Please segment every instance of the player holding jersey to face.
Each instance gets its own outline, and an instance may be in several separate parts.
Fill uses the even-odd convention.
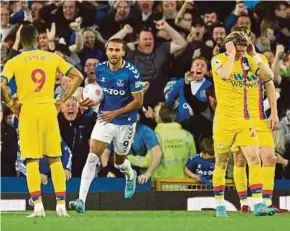
[[[225,177],[225,171],[229,158],[230,149],[234,142],[242,151],[249,165],[249,182],[252,194],[252,200],[254,205],[255,215],[274,214],[275,210],[267,207],[262,201],[262,172],[259,155],[259,145],[254,123],[249,112],[249,103],[251,103],[248,92],[248,88],[257,86],[259,82],[257,76],[263,76],[263,81],[267,82],[273,78],[273,74],[269,67],[262,62],[260,57],[256,53],[253,45],[249,42],[250,38],[242,31],[234,31],[229,34],[225,41],[226,53],[222,53],[214,57],[212,61],[213,76],[215,84],[215,89],[218,103],[215,114],[213,131],[214,135],[214,146],[216,159],[216,163],[213,178],[213,183],[217,206],[217,216],[227,216],[224,199]],[[247,54],[246,52],[249,47],[251,51]]]
[[[130,162],[126,159],[126,155],[129,153],[134,137],[137,118],[137,110],[143,105],[143,93],[141,77],[135,66],[123,59],[125,52],[125,45],[122,39],[112,39],[107,43],[106,50],[106,54],[109,61],[98,64],[95,70],[96,79],[98,84],[103,88],[104,98],[100,105],[99,110],[100,115],[93,130],[91,135],[90,152],[83,170],[81,178],[81,182],[79,194],[79,199],[70,202],[70,207],[81,213],[85,211],[85,203],[88,191],[97,169],[100,165],[100,157],[109,144],[113,141],[114,149],[114,155],[115,167],[125,174],[126,179],[125,194],[125,198],[130,198],[134,195],[136,184],[137,173],[132,170]]]

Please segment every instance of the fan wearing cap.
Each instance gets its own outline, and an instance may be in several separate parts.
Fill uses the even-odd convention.
[[[215,114],[213,129],[214,144],[216,163],[213,178],[214,193],[216,198],[217,206],[217,216],[227,216],[225,208],[224,193],[226,168],[229,159],[231,146],[235,143],[238,148],[242,151],[249,165],[249,184],[252,194],[252,200],[254,207],[254,214],[258,216],[261,215],[271,215],[275,213],[275,210],[269,208],[263,203],[262,196],[262,170],[259,155],[259,142],[251,115],[248,110],[250,101],[248,93],[249,88],[259,88],[260,80],[258,76],[261,76],[264,82],[273,80],[273,73],[269,67],[262,61],[261,57],[257,54],[248,34],[245,31],[237,29],[229,34],[224,41],[226,52],[217,55],[211,60],[213,78],[217,100],[217,106]]]

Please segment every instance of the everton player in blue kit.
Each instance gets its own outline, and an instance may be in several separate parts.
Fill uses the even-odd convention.
[[[96,65],[95,74],[97,82],[103,89],[104,93],[104,98],[99,108],[99,116],[91,135],[90,150],[87,160],[82,173],[79,195],[79,199],[70,202],[69,206],[82,214],[85,210],[85,202],[90,185],[94,178],[96,170],[100,165],[100,157],[109,144],[113,141],[114,149],[114,155],[115,167],[125,174],[126,179],[125,194],[125,198],[130,198],[135,194],[137,172],[133,171],[130,163],[125,157],[129,153],[134,137],[137,118],[137,110],[142,107],[143,101],[143,96],[142,81],[139,72],[134,65],[124,60],[125,52],[125,43],[120,39],[111,39],[106,46],[106,53],[108,61]],[[90,106],[87,100],[82,104],[88,103],[86,106]]]

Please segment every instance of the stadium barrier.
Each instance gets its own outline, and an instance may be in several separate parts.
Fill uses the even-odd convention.
[[[87,210],[184,210],[195,211],[213,209],[215,205],[212,189],[208,188],[204,189],[205,185],[200,185],[189,179],[170,179],[162,178],[155,182],[156,191],[151,191],[151,182],[144,185],[137,185],[137,191],[135,196],[129,200],[124,199],[124,179],[96,178],[93,182],[90,189],[92,192],[88,194],[87,205]],[[28,205],[29,196],[27,189],[25,178],[11,178],[1,177],[1,196],[0,211],[24,211],[32,208]],[[282,207],[280,208],[290,209],[290,180],[275,181],[275,188],[273,200],[275,205]],[[236,211],[239,207],[239,202],[237,194],[234,190],[232,181],[227,181],[227,189],[225,193],[226,204],[229,211]],[[55,198],[51,181],[48,184],[42,187],[44,205],[47,210],[55,210]],[[78,192],[80,179],[74,178],[69,181],[67,188],[67,201],[72,200],[78,197]],[[168,186],[163,185],[175,185],[184,189],[178,192],[174,191],[168,191]]]

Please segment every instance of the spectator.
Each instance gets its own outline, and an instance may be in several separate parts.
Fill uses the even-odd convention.
[[[171,177],[174,178],[184,178],[185,175],[183,170],[187,160],[191,157],[196,154],[196,150],[194,141],[192,135],[188,132],[182,129],[180,124],[176,123],[176,116],[174,110],[164,103],[160,103],[155,107],[154,112],[155,110],[154,116],[157,126],[155,130],[163,155],[160,164],[156,170],[153,176],[155,178]]]
[[[5,40],[4,39],[8,34],[11,30],[13,26],[9,24],[9,13],[8,9],[2,6],[1,7],[1,30],[0,34],[1,38],[1,42]]]
[[[123,1],[116,1],[114,6],[116,10],[115,10],[107,15],[100,26],[100,29],[102,32],[103,37],[107,40],[116,33],[127,24],[135,28],[140,24],[138,19],[134,18],[130,15],[131,7],[129,1],[121,0]],[[133,38],[130,34],[131,40],[132,42]]]
[[[62,139],[61,144],[61,148],[62,154],[61,159],[65,173],[66,180],[68,181],[71,177],[72,156],[71,150],[69,148],[64,142]],[[40,172],[41,176],[42,184],[46,185],[48,182],[48,177],[51,177],[51,173],[48,159],[44,156],[40,161]],[[15,168],[17,172],[18,176],[25,176],[27,175],[27,171],[26,167],[25,160],[20,159],[21,154],[19,145],[17,145],[17,160],[15,164]]]
[[[211,110],[210,105],[206,96],[206,90],[213,85],[211,81],[206,78],[208,71],[208,64],[206,59],[202,57],[199,57],[193,60],[191,70],[185,74],[185,78],[184,79],[185,83],[183,89],[185,98],[191,108],[192,108],[194,116],[191,118],[190,127],[188,128],[194,136],[198,139],[202,135],[206,136],[210,136],[212,133],[213,110]],[[204,126],[200,126],[201,123]]]
[[[10,116],[11,118],[12,114],[12,113],[8,107],[3,103],[2,102],[1,111],[1,163],[1,176],[16,176],[15,165],[15,164],[17,157],[17,135],[16,131],[12,126],[11,128],[10,122],[8,122]]]
[[[214,158],[213,141],[211,138],[204,137],[199,144],[200,146],[201,153],[188,160],[188,161],[184,169],[185,174],[189,177],[200,183],[206,184],[210,186],[213,184],[209,181],[212,180],[212,176],[214,168],[215,163],[214,162]]]
[[[89,152],[89,141],[92,130],[96,120],[96,114],[94,113],[90,115],[80,114],[78,104],[76,98],[72,97],[62,106],[61,113],[59,113],[58,118],[61,135],[64,141],[72,152],[72,177],[80,177],[82,172],[83,167],[86,161],[87,156]]]
[[[157,48],[155,46],[155,41],[154,36],[151,29],[142,29],[139,35],[138,43],[137,47],[129,47],[126,55],[127,59],[138,67],[143,81],[150,81],[150,86],[144,97],[144,105],[149,106],[154,106],[160,101],[164,100],[163,92],[159,90],[164,88],[168,80],[167,78],[168,74],[167,71],[169,63],[170,54],[175,54],[179,51],[185,48],[186,42],[182,36],[176,31],[164,20],[161,20],[155,23],[158,30],[165,30],[171,37],[172,41],[163,43]],[[111,38],[124,38],[127,34],[131,32],[129,27],[125,27]]]
[[[88,58],[93,57],[97,58],[100,62],[103,62],[105,58],[104,57],[104,49],[103,51],[104,44],[101,42],[105,42],[104,41],[99,32],[97,32],[91,28],[86,28],[82,30],[83,43],[83,47],[79,53],[78,53],[81,60],[82,65],[85,66],[85,63]]]
[[[148,18],[153,14],[153,11],[154,1],[140,1],[138,0],[137,3],[141,12],[142,17],[142,21],[145,22],[147,22]]]
[[[96,83],[95,68],[99,61],[97,58],[91,57],[86,60],[84,70],[85,75],[84,86],[85,86],[92,83]]]

